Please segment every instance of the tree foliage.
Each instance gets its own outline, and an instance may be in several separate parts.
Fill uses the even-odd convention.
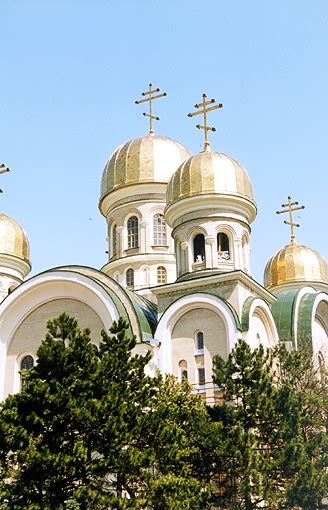
[[[222,389],[222,400],[208,412],[219,428],[219,435],[222,441],[218,441],[214,456],[216,462],[212,477],[216,487],[214,498],[215,506],[222,508],[251,510],[257,508],[276,508],[313,510],[319,507],[322,497],[328,494],[328,482],[327,475],[328,461],[327,436],[328,386],[327,372],[322,362],[318,368],[307,353],[287,351],[284,347],[265,351],[262,346],[254,350],[244,341],[240,339],[226,361],[217,355],[214,365],[214,382]]]
[[[314,510],[320,507],[323,496],[328,497],[328,374],[327,367],[321,355],[313,357],[311,353],[299,351],[291,353],[281,346],[278,352],[277,369],[279,380],[279,385],[283,388],[285,393],[291,394],[297,411],[294,416],[289,417],[289,421],[297,419],[297,430],[295,434],[285,446],[280,461],[286,472],[285,483],[286,507],[296,506],[308,510]]]
[[[76,320],[65,314],[48,323],[48,332],[37,353],[37,362],[34,368],[24,374],[25,388],[18,394],[9,396],[3,404],[0,420],[1,470],[0,494],[1,508],[16,509],[26,508],[31,509],[130,509],[153,508],[159,510],[170,510],[180,507],[192,510],[206,508],[208,490],[192,465],[197,463],[197,430],[208,420],[205,408],[199,399],[191,393],[189,386],[177,384],[172,378],[150,377],[145,374],[145,368],[152,354],[132,355],[136,339],[126,337],[126,326],[122,320],[113,324],[109,334],[103,332],[99,350],[92,345],[89,330],[80,331]]]
[[[313,357],[303,352],[290,352],[283,348],[267,351],[261,346],[253,351],[244,340],[239,340],[226,360],[219,356],[214,359],[214,381],[222,397],[215,406],[206,408],[202,400],[192,393],[188,382],[177,383],[172,376],[147,377],[145,369],[152,354],[133,355],[136,340],[127,336],[125,321],[114,322],[109,333],[103,332],[99,348],[93,346],[89,329],[81,331],[75,319],[64,314],[48,323],[48,332],[37,353],[37,362],[33,369],[21,373],[25,383],[21,393],[9,396],[1,406],[0,421],[0,509],[90,510],[199,510],[213,508],[222,510],[293,509],[313,510],[321,507],[322,497],[328,495],[328,378],[327,369],[322,359],[315,363]]]

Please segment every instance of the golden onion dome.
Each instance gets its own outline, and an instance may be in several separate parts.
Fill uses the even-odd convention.
[[[27,235],[21,226],[14,220],[3,213],[0,213],[0,255],[8,255],[22,259],[29,263],[30,250],[29,249],[29,241]]]
[[[268,262],[265,268],[264,275],[264,286],[268,289],[285,284],[301,282],[315,282],[328,283],[328,265],[324,258],[315,250],[304,245],[297,244],[296,242],[293,242],[276,252]]]
[[[29,241],[27,235],[21,226],[14,220],[3,213],[0,213],[0,255],[8,255],[17,258],[21,259],[30,264],[29,260],[30,252],[29,245]]]
[[[167,203],[168,205],[183,199],[197,195],[207,195],[212,194],[230,197],[238,197],[249,203],[250,222],[254,220],[256,213],[256,207],[253,195],[252,185],[246,169],[237,161],[226,155],[221,153],[204,150],[183,162],[170,179],[167,190]]]
[[[149,135],[130,140],[115,150],[106,163],[102,174],[100,200],[109,193],[117,189],[126,185],[132,185],[140,183],[159,182],[167,183],[175,170],[191,153],[179,142],[167,137],[150,134]]]

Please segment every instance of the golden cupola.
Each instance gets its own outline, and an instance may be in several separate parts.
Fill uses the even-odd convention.
[[[29,264],[29,241],[27,235],[21,226],[14,220],[8,216],[3,213],[0,213],[0,255],[12,256],[12,257],[21,259]]]
[[[140,184],[164,183],[166,184],[180,163],[190,156],[190,152],[180,143],[168,137],[155,135],[151,134],[131,140],[116,149],[106,163],[103,172],[101,181],[100,208],[103,213],[102,204],[108,194],[119,189],[125,188]]]
[[[29,258],[30,254],[29,249],[29,241],[27,235],[21,226],[14,220],[3,213],[0,213],[0,273],[1,295],[4,298],[8,291],[19,285],[31,270],[31,266]]]
[[[298,244],[295,239],[294,228],[301,226],[293,222],[292,213],[297,210],[304,209],[304,206],[298,206],[298,202],[293,202],[288,196],[288,202],[282,205],[283,209],[276,214],[289,213],[289,221],[283,222],[291,227],[291,239],[290,243],[279,250],[273,255],[266,265],[264,273],[264,286],[269,290],[286,285],[291,286],[295,286],[305,283],[319,285],[321,284],[328,285],[328,265],[324,258],[315,250],[302,244]]]
[[[160,93],[160,88],[153,89],[153,85],[149,83],[149,90],[142,93],[143,99],[134,102],[137,104],[142,103],[148,103],[150,113],[143,113],[144,116],[149,118],[150,126],[148,135],[129,140],[115,150],[106,163],[102,175],[99,208],[102,214],[107,218],[112,206],[112,201],[116,202],[116,198],[111,199],[114,192],[121,191],[121,193],[115,193],[115,197],[122,195],[126,197],[133,197],[137,194],[150,193],[156,184],[161,187],[166,186],[175,169],[192,154],[180,143],[168,137],[155,135],[153,128],[153,120],[160,120],[159,117],[153,115],[153,101],[166,95],[166,93]]]
[[[318,252],[311,248],[304,245],[299,244],[294,241],[277,251],[268,262],[265,268],[264,275],[264,286],[269,290],[275,287],[288,284],[295,284],[299,282],[303,283],[324,283],[328,284],[328,266],[326,261]]]
[[[220,209],[228,211],[234,209],[247,219],[249,224],[255,219],[256,213],[256,205],[254,199],[252,185],[246,169],[237,161],[230,157],[222,153],[211,151],[207,149],[189,158],[181,164],[172,177],[169,182],[167,190],[167,207],[166,214],[170,219],[172,210],[179,206],[179,202],[184,201],[185,205],[189,200],[191,208],[196,198],[202,197],[206,198],[207,206],[211,202],[216,203],[220,202]]]

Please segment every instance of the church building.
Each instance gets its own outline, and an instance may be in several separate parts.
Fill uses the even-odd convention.
[[[20,225],[4,213],[0,213],[0,401],[21,387],[20,369],[34,366],[38,347],[45,335],[47,321],[65,311],[77,319],[81,328],[90,327],[94,344],[100,342],[102,329],[108,330],[114,320],[122,316],[128,324],[128,331],[137,337],[136,352],[152,351],[149,374],[158,369],[163,373],[173,373],[180,381],[184,376],[209,403],[215,401],[216,389],[212,382],[212,359],[217,354],[227,357],[237,340],[243,337],[253,348],[260,344],[271,347],[282,341],[291,349],[310,348],[314,355],[326,355],[328,350],[328,266],[322,256],[313,249],[296,243],[292,213],[301,207],[289,197],[281,212],[288,213],[292,240],[272,256],[265,268],[263,285],[251,277],[250,263],[251,225],[258,214],[250,178],[245,168],[232,157],[212,150],[208,140],[208,112],[222,106],[204,96],[189,116],[202,115],[204,125],[197,125],[205,134],[204,150],[194,155],[181,143],[168,137],[154,134],[153,127],[152,101],[164,95],[150,85],[141,102],[148,102],[150,130],[148,135],[125,142],[112,153],[105,165],[101,179],[99,209],[107,221],[108,261],[100,270],[77,265],[54,268],[28,279],[31,268],[28,236]]]

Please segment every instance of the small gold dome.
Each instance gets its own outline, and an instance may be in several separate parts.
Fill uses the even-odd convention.
[[[102,175],[100,200],[110,192],[126,185],[129,185],[148,182],[162,182],[167,183],[172,174],[183,161],[190,156],[190,152],[180,143],[170,138],[162,136],[156,136],[152,134],[146,136],[137,138],[129,141],[117,148],[107,161]]]
[[[321,282],[328,283],[328,266],[324,258],[316,251],[304,245],[300,245],[295,242],[288,245],[276,252],[266,265],[264,273],[264,286],[268,289],[284,284],[302,282]]]
[[[2,213],[0,213],[0,255],[10,255],[24,260],[29,263],[29,241],[27,235],[23,229],[16,221]]]
[[[228,198],[233,197],[241,198],[247,202],[250,215],[250,221],[254,220],[256,213],[256,207],[253,195],[252,185],[246,169],[238,162],[232,158],[224,154],[206,150],[191,157],[182,163],[170,179],[167,190],[167,205],[180,200],[197,195],[207,195],[211,194],[220,195],[224,195]]]

